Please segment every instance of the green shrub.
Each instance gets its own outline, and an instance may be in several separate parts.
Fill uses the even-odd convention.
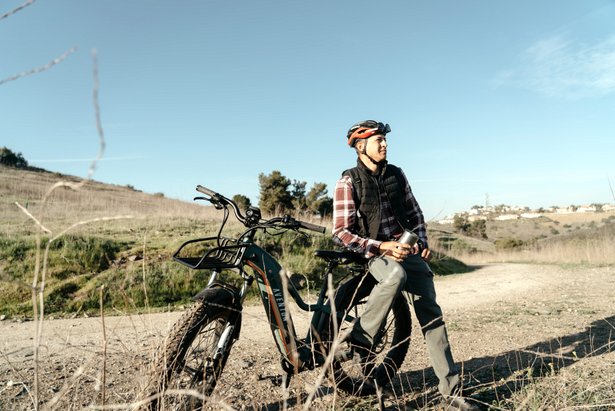
[[[24,239],[11,239],[0,235],[0,258],[7,261],[11,262],[18,261],[23,261],[26,257],[29,250],[34,248],[34,241],[28,241]]]
[[[117,253],[122,249],[123,244],[114,241],[110,239],[95,237],[70,235],[62,237],[53,242],[50,248],[50,257],[49,266],[58,277],[63,278],[69,275],[74,274],[94,273],[103,271],[107,269],[115,258]]]
[[[72,299],[74,294],[79,290],[81,285],[73,279],[71,279],[55,286],[48,292],[45,298],[45,311],[49,313],[65,311]]]
[[[45,303],[47,312],[70,311],[76,306],[71,303],[87,283],[89,278],[107,270],[119,251],[127,247],[127,244],[104,238],[75,235],[68,235],[58,239],[50,244],[45,283]],[[26,237],[15,239],[0,235],[0,265],[4,274],[0,280],[0,306],[7,314],[20,314],[32,312],[31,289],[36,260],[36,243],[34,238]],[[44,237],[41,241],[41,259],[49,239]],[[98,308],[98,295],[95,299]]]
[[[450,248],[451,252],[458,255],[461,254],[467,253],[471,254],[476,252],[477,251],[476,247],[474,247],[471,245],[466,241],[462,239],[455,239],[455,240],[451,242]]]
[[[437,275],[445,275],[461,273],[468,272],[472,269],[461,261],[447,255],[437,252],[433,252],[433,258],[430,262],[429,265],[432,271]]]
[[[499,239],[495,241],[495,244],[496,250],[511,250],[516,249],[521,247],[525,244],[522,240],[510,237],[506,237],[508,238]]]

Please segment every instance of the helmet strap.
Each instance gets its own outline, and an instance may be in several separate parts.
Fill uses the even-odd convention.
[[[374,159],[369,155],[367,154],[366,150],[367,144],[367,140],[364,140],[363,148],[360,152],[360,154],[361,154],[368,158],[374,165],[379,166],[381,162],[379,162]]]

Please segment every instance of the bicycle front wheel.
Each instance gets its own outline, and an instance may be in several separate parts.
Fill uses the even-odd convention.
[[[148,384],[138,398],[146,404],[140,409],[151,410],[199,410],[205,406],[221,375],[229,355],[236,331],[234,327],[239,325],[239,314],[232,306],[232,296],[228,291],[221,288],[214,288],[209,291],[204,299],[196,303],[178,320],[157,352],[149,377]]]

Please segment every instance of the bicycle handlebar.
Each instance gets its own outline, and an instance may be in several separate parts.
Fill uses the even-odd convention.
[[[200,185],[197,185],[196,190],[199,192],[208,196],[205,200],[209,201],[217,207],[225,207],[230,205],[239,221],[247,227],[251,227],[257,222],[242,215],[238,206],[233,200],[225,197],[215,191]],[[283,216],[285,217],[276,217],[261,223],[262,227],[273,226],[280,223],[281,228],[288,228],[292,229],[301,228],[320,233],[325,233],[326,227],[321,226],[295,219],[288,215]]]
[[[325,233],[326,229],[326,227],[322,226],[320,226],[305,222],[297,220],[297,222],[301,228],[302,228],[323,234]]]
[[[198,191],[206,195],[213,197],[217,195],[217,193],[212,190],[209,189],[200,185],[198,185],[196,189]]]

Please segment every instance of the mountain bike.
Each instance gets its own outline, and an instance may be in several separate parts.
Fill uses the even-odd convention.
[[[200,185],[196,190],[204,195],[194,199],[208,201],[225,214],[216,236],[189,240],[183,243],[172,256],[176,261],[196,270],[209,270],[209,279],[204,289],[193,297],[194,303],[177,321],[158,349],[150,370],[147,384],[138,397],[144,409],[202,409],[219,381],[234,344],[240,336],[243,304],[249,289],[256,282],[267,320],[281,358],[281,367],[284,371],[282,386],[287,389],[294,374],[324,366],[327,376],[339,389],[356,396],[375,394],[378,386],[382,386],[396,374],[408,351],[411,329],[411,318],[408,303],[403,296],[397,298],[369,354],[359,353],[349,337],[352,326],[361,313],[365,302],[376,282],[366,269],[366,260],[351,251],[317,250],[314,255],[327,263],[316,303],[305,302],[276,259],[258,244],[260,235],[277,235],[289,230],[300,232],[307,230],[323,234],[326,228],[285,215],[264,220],[258,207],[250,207],[243,212],[233,200]],[[310,326],[304,338],[297,336],[288,306],[289,296],[301,310],[311,313]],[[231,211],[246,230],[236,238],[224,237],[222,233]],[[342,279],[333,284],[334,269],[343,270]],[[234,283],[228,280],[232,275],[239,280]]]

